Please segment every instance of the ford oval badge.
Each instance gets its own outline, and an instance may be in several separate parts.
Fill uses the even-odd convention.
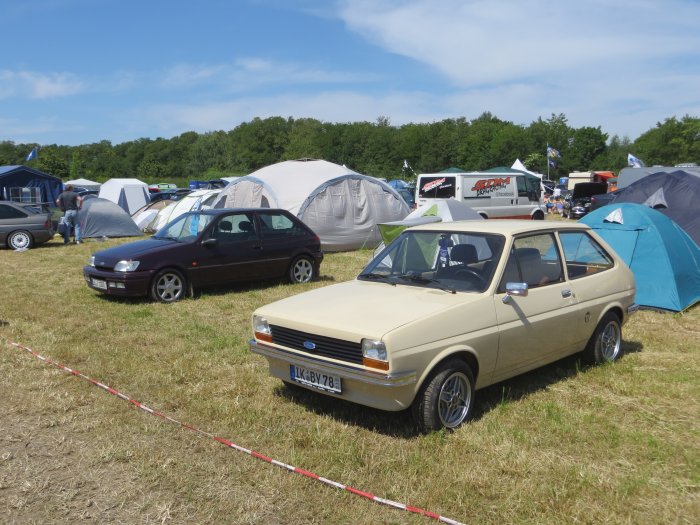
[[[309,341],[304,341],[303,345],[305,349],[309,350],[313,350],[317,347],[316,346],[313,342]]]

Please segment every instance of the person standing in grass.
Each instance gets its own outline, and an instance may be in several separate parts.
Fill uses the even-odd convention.
[[[71,228],[74,227],[74,236],[76,244],[81,244],[80,227],[77,218],[77,214],[82,205],[82,199],[78,194],[73,191],[73,186],[69,184],[56,200],[56,203],[60,210],[64,212],[63,220],[64,228],[63,237],[64,235],[64,244],[68,244],[70,241]]]

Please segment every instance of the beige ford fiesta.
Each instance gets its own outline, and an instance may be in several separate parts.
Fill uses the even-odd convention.
[[[263,306],[254,312],[252,319],[254,338],[250,342],[250,351],[267,357],[271,374],[283,381],[366,406],[391,411],[410,409],[421,431],[457,427],[470,417],[477,390],[580,351],[591,362],[615,361],[621,354],[622,328],[634,306],[635,286],[633,273],[601,238],[583,224],[516,220],[489,221],[485,220],[427,224],[407,229],[377,255],[354,280],[317,289]]]

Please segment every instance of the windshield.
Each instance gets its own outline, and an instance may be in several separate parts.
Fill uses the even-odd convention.
[[[469,232],[410,231],[404,232],[370,262],[357,278],[361,280],[383,281],[393,285],[402,284],[415,286],[434,287],[454,292],[460,291],[481,292],[488,289],[503,249],[504,237],[497,235]]]
[[[214,216],[195,212],[184,214],[170,222],[153,235],[153,238],[164,239],[170,239],[182,242],[186,242],[193,241],[206,227],[209,223],[213,220]]]

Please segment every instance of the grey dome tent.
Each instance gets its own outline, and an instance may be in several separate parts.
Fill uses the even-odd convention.
[[[266,167],[232,181],[222,190],[213,207],[265,207],[286,209],[297,216],[320,237],[323,249],[329,251],[351,250],[363,247],[374,248],[382,240],[376,224],[403,219],[409,212],[408,206],[400,195],[387,184],[375,178],[360,174],[346,167],[322,160],[310,159],[283,161]]]
[[[92,198],[84,201],[82,208],[78,213],[78,222],[81,228],[81,237],[86,238],[143,236],[143,232],[139,228],[127,212],[118,205],[106,199],[100,198]]]

